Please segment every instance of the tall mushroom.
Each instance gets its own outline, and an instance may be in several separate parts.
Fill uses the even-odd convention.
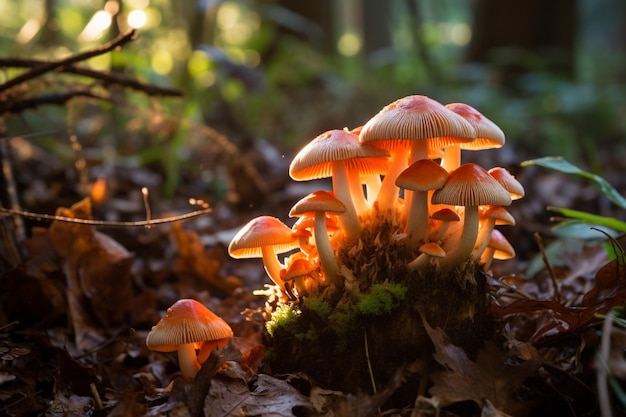
[[[319,256],[322,269],[330,282],[336,285],[340,284],[338,277],[339,265],[330,241],[326,227],[326,213],[341,213],[345,211],[345,205],[326,191],[315,191],[297,202],[291,209],[289,213],[289,217],[294,217],[304,215],[308,213],[314,213],[315,219],[314,233],[315,243]]]
[[[484,169],[477,164],[469,163],[463,165],[451,172],[445,185],[440,189],[434,192],[432,199],[433,204],[445,204],[465,207],[464,212],[463,228],[460,239],[456,247],[447,249],[447,255],[440,263],[443,268],[453,268],[469,258],[474,247],[478,233],[479,220],[478,209],[479,205],[491,205],[506,206],[511,204],[511,198],[508,192]]]
[[[277,254],[284,253],[299,247],[299,239],[292,229],[287,226],[277,218],[270,216],[260,216],[253,219],[242,228],[233,238],[229,244],[228,251],[231,257],[236,258],[262,258],[267,274],[274,283],[284,291],[284,283],[280,277],[280,271],[283,267],[278,260]]]
[[[408,236],[408,246],[413,249],[417,249],[427,235],[429,210],[428,203],[428,191],[440,189],[445,183],[448,177],[448,172],[438,164],[429,159],[422,159],[413,163],[398,176],[396,180],[396,185],[403,189],[412,191],[412,193],[405,193],[405,205],[404,207],[407,219],[407,224],[405,230]]]
[[[444,147],[444,152],[442,166],[449,172],[459,167],[461,163],[460,157],[461,149],[472,150],[478,150],[496,148],[502,147],[505,142],[505,136],[502,130],[494,123],[473,107],[464,103],[451,103],[444,106],[459,115],[472,125],[475,131],[475,140],[470,142],[451,144]]]
[[[389,156],[388,152],[374,147],[361,145],[356,135],[348,131],[335,129],[320,134],[299,151],[290,164],[289,172],[292,179],[300,181],[331,177],[335,196],[339,200],[345,205],[346,209],[340,220],[350,238],[358,236],[361,230],[361,226],[358,217],[357,208],[361,211],[365,209],[365,202],[359,175],[371,172],[379,172],[383,166],[385,170],[389,163]]]
[[[146,338],[146,346],[151,350],[162,352],[170,352],[177,351],[179,365],[183,377],[188,380],[192,380],[200,369],[202,363],[206,358],[199,360],[196,351],[204,346],[204,356],[208,356],[211,350],[225,346],[233,335],[233,331],[227,323],[198,301],[191,299],[181,299],[168,308],[166,313],[156,325],[152,327]]]
[[[391,209],[397,199],[399,190],[395,183],[397,177],[410,164],[421,159],[428,159],[430,148],[438,149],[459,142],[468,142],[474,140],[475,132],[471,125],[461,117],[438,102],[425,96],[417,95],[412,95],[400,99],[386,106],[363,126],[359,136],[361,143],[368,144],[388,150],[391,155],[391,165],[382,182],[377,201],[380,210],[384,212]]]

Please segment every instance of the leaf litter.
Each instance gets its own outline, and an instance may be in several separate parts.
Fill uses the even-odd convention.
[[[263,367],[263,325],[241,314],[262,306],[263,300],[251,293],[263,286],[264,275],[259,261],[231,261],[225,254],[224,241],[216,236],[233,229],[250,217],[249,207],[217,205],[210,219],[113,232],[86,225],[55,221],[46,226],[34,225],[19,247],[24,254],[23,261],[11,267],[3,250],[3,326],[0,330],[0,412],[10,416],[35,415],[154,416],[225,415],[282,416],[338,416],[392,414],[416,417],[433,413],[452,416],[563,415],[598,415],[593,375],[601,361],[594,355],[600,342],[598,315],[626,302],[625,268],[618,260],[610,261],[598,246],[558,252],[562,262],[553,268],[554,277],[544,268],[532,276],[523,275],[529,257],[496,266],[490,280],[492,287],[491,314],[499,331],[471,358],[440,329],[426,326],[436,364],[414,363],[398,371],[379,393],[343,393],[324,387],[302,374],[274,375]],[[180,380],[175,355],[148,351],[144,337],[169,305],[183,296],[196,298],[224,318],[233,328],[236,336],[229,346],[207,360],[193,385]],[[626,377],[624,358],[624,329],[613,326],[609,357],[604,359],[613,378],[622,383]],[[415,402],[402,409],[385,410],[385,400],[401,387],[416,380],[418,374],[421,386],[415,386]],[[302,193],[273,182],[277,197],[263,203],[255,192],[248,198],[260,204],[255,209],[267,211],[269,205],[287,205]],[[70,208],[57,207],[57,215],[86,219],[93,217],[90,200],[76,197]],[[521,207],[520,221],[543,223],[544,214]],[[528,248],[531,237],[517,237],[517,246]],[[624,408],[614,399],[615,410]],[[97,212],[107,209],[107,199]],[[235,201],[248,201],[243,194]],[[119,196],[112,202],[119,207]]]

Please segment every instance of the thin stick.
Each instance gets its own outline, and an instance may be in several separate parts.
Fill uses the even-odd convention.
[[[99,220],[74,218],[69,217],[45,214],[35,213],[19,209],[9,209],[0,207],[0,215],[20,216],[40,221],[59,221],[94,226],[104,228],[118,228],[141,227],[148,228],[155,225],[170,223],[186,220],[211,213],[212,209],[208,208],[194,211],[192,212],[165,218],[128,222],[103,221]]]
[[[141,192],[142,192],[143,202],[146,214],[146,222],[150,223],[146,226],[146,228],[150,228],[151,222],[151,210],[149,202],[149,191],[147,187],[142,187]]]
[[[364,342],[366,358],[369,373],[372,385],[373,390],[373,394],[377,394],[377,390],[370,358],[369,353],[367,334],[367,330],[364,330]]]
[[[555,300],[560,303],[560,298],[558,285],[555,273],[547,257],[543,243],[539,233],[535,232],[534,235],[535,240],[539,248],[542,258],[543,262],[547,269],[552,283]]]
[[[78,54],[74,55],[62,60],[54,61],[49,62],[36,67],[0,85],[0,93],[31,79],[35,78],[47,72],[53,71],[78,62],[113,51],[130,41],[135,39],[137,34],[137,30],[133,29],[128,32],[117,37],[117,38],[106,44]]]

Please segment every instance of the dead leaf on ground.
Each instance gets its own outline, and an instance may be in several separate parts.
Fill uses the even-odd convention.
[[[539,369],[541,363],[535,359],[521,362],[516,366],[507,365],[505,354],[491,341],[486,342],[484,348],[479,350],[476,362],[470,360],[463,349],[452,344],[448,336],[439,328],[434,329],[424,322],[425,328],[433,343],[436,351],[433,357],[446,369],[433,373],[434,384],[429,391],[433,396],[440,398],[442,407],[464,401],[473,401],[481,407],[485,407],[485,400],[489,400],[497,409],[515,415],[519,415],[519,411],[528,409],[528,405],[519,400],[516,393],[523,383]]]

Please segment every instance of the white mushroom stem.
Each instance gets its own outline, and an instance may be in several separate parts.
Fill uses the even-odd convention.
[[[285,289],[284,283],[280,276],[280,271],[283,267],[278,260],[276,255],[272,246],[263,246],[261,249],[262,253],[262,257],[265,269],[268,275],[273,282],[283,290]]]
[[[409,248],[416,249],[420,246],[426,234],[428,227],[428,191],[410,191],[410,206],[408,212],[407,225],[405,230],[408,236],[408,242]],[[406,198],[404,203],[407,204]]]
[[[348,237],[351,238],[358,236],[361,231],[361,227],[351,193],[347,170],[343,161],[334,161],[333,165],[332,184],[335,197],[345,205],[346,211],[339,216],[340,222]]]
[[[381,178],[379,174],[366,174],[361,178],[366,187],[366,204],[370,207],[372,206],[379,192],[381,185]]]
[[[314,232],[315,242],[323,271],[330,282],[336,285],[339,285],[338,273],[339,269],[338,262],[332,247],[330,241],[327,231],[325,216],[325,212],[317,211],[315,214],[315,228]]]
[[[184,378],[189,380],[193,380],[196,374],[197,374],[201,367],[197,359],[196,350],[193,343],[179,345],[178,350],[178,357],[179,367]]]
[[[436,230],[436,232],[432,235],[431,240],[434,242],[438,243],[443,241],[449,229],[451,221],[442,221],[440,225]]]
[[[430,259],[434,257],[425,253],[422,253],[406,265],[412,271],[420,269],[427,265],[430,260]]]
[[[399,195],[399,188],[395,183],[397,178],[403,170],[407,168],[408,164],[407,156],[405,150],[397,150],[391,154],[390,166],[385,176],[382,181],[380,189],[376,199],[379,211],[384,213],[393,208]]]
[[[496,218],[487,218],[482,220],[479,232],[476,241],[475,247],[471,255],[472,260],[476,260],[481,258],[481,256],[486,249],[489,243],[491,238],[491,234],[495,225]]]
[[[455,145],[446,146],[443,151],[442,166],[444,168],[449,172],[453,171],[459,167],[461,163],[461,149],[459,144],[453,144]]]
[[[363,188],[361,181],[360,176],[358,172],[347,172],[349,190],[357,215],[364,213],[367,209],[367,206]],[[360,221],[359,223],[359,229],[360,227]]]
[[[479,263],[483,265],[482,269],[484,270],[482,271],[488,271],[490,267],[493,260],[494,254],[495,256],[495,249],[493,248],[487,247],[481,255]]]
[[[464,215],[463,229],[457,246],[449,251],[445,258],[441,259],[441,264],[442,268],[453,268],[467,259],[471,254],[475,244],[478,233],[479,217],[478,210],[478,206],[465,206]]]

